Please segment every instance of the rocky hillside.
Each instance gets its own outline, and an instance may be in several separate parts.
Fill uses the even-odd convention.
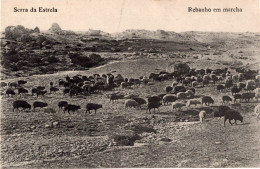
[[[159,40],[176,41],[195,41],[197,40],[192,37],[187,37],[172,31],[157,30],[155,31],[144,30],[128,29],[128,30],[118,33],[116,33],[112,34],[112,38],[113,37],[116,39],[155,39]]]

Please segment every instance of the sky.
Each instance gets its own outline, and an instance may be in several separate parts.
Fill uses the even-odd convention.
[[[58,23],[62,29],[66,30],[81,31],[86,31],[89,29],[96,29],[111,33],[123,31],[127,29],[140,29],[155,30],[159,29],[178,32],[191,31],[233,32],[260,32],[260,0],[1,0],[1,30],[8,26],[22,25],[28,28],[34,28],[37,26],[42,30],[48,30],[54,22]],[[188,7],[197,8],[222,8],[242,8],[242,12],[192,12],[188,12]],[[31,9],[33,7],[38,9],[38,7],[56,8],[59,11],[56,13],[36,12],[14,12],[14,7]]]

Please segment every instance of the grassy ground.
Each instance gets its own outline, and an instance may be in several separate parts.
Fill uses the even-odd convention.
[[[245,121],[242,125],[223,127],[223,119],[212,119],[212,112],[216,106],[221,104],[221,96],[232,93],[217,93],[214,86],[196,89],[196,96],[211,95],[216,103],[210,107],[200,107],[184,109],[180,112],[173,112],[170,105],[161,106],[160,113],[147,114],[145,108],[124,110],[124,100],[112,104],[105,96],[106,93],[71,98],[63,95],[61,90],[55,94],[48,93],[45,97],[38,97],[29,95],[9,97],[1,95],[1,160],[4,167],[27,167],[31,168],[38,167],[141,167],[259,167],[259,124],[253,115],[253,107],[258,104],[255,100],[250,103],[230,104],[233,108],[239,110],[244,117]],[[49,75],[36,75],[25,78],[28,82],[24,87],[29,89],[37,85],[48,85],[51,80],[56,85],[59,78],[63,78],[67,73],[71,76],[76,74],[89,75],[95,73],[107,73],[115,71],[126,77],[138,77],[165,69],[168,63],[178,60],[162,58],[155,59],[125,60],[85,71],[60,73]],[[31,104],[36,100],[48,102],[50,108],[56,109],[56,114],[44,113],[44,110],[29,111],[25,112],[19,111],[12,112],[12,102],[17,99],[25,99]],[[137,94],[143,97],[153,94],[164,93],[164,86],[171,85],[172,81],[157,82],[151,86],[142,85],[128,90],[117,89],[113,92],[120,92],[126,94]],[[138,133],[141,138],[134,147],[127,147],[115,146],[112,138],[117,134],[130,135]],[[71,103],[80,105],[82,109],[69,115],[58,110],[57,103],[61,100],[65,100]],[[211,60],[195,60],[184,59],[194,68],[217,68],[225,65],[217,65]],[[85,114],[85,107],[88,102],[99,103],[103,105],[103,109],[98,110],[97,113]],[[198,123],[197,113],[202,109],[207,110],[208,118],[206,122],[202,124]],[[193,122],[179,122],[187,120]],[[133,126],[140,126],[135,130]],[[169,140],[167,142],[160,139]]]

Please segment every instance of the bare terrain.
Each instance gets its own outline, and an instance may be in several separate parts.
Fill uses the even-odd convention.
[[[186,107],[181,110],[173,111],[171,105],[162,105],[159,112],[146,113],[146,104],[139,109],[131,108],[124,110],[124,99],[120,99],[117,103],[111,103],[105,95],[118,92],[127,95],[133,94],[143,98],[157,94],[165,93],[165,86],[171,86],[173,79],[162,81],[155,81],[150,85],[143,84],[126,89],[119,87],[112,90],[85,96],[83,95],[71,97],[62,94],[63,87],[59,87],[59,91],[55,93],[49,93],[49,83],[54,81],[54,86],[58,86],[58,79],[65,79],[65,76],[104,74],[111,73],[115,75],[120,74],[124,77],[135,78],[166,70],[169,63],[186,63],[193,69],[215,69],[228,67],[233,75],[236,68],[259,69],[260,41],[260,35],[252,33],[243,33],[239,34],[229,33],[189,32],[179,33],[159,31],[153,32],[145,31],[129,30],[119,34],[110,35],[102,32],[98,39],[93,39],[93,32],[83,32],[76,34],[70,32],[65,35],[55,35],[53,48],[32,49],[28,47],[24,50],[17,50],[22,56],[38,56],[42,59],[51,55],[45,56],[44,52],[48,52],[60,61],[52,63],[47,60],[40,70],[37,61],[31,67],[23,65],[20,70],[13,70],[15,64],[2,66],[1,82],[15,82],[19,80],[24,80],[28,82],[22,87],[29,89],[35,86],[45,86],[48,92],[44,97],[31,96],[31,91],[24,95],[7,96],[5,92],[8,87],[1,87],[1,163],[3,168],[61,168],[146,167],[155,168],[178,167],[182,168],[193,167],[213,167],[217,168],[236,167],[260,167],[260,121],[257,121],[254,112],[254,107],[259,104],[259,100],[253,99],[248,102],[230,103],[226,105],[240,112],[244,119],[243,123],[238,122],[238,125],[231,125],[227,122],[224,128],[223,119],[212,116],[218,105],[222,105],[221,99],[223,95],[231,95],[230,90],[219,93],[216,89],[216,85],[211,84],[204,87],[198,86],[194,97],[199,98],[207,95],[212,97],[215,101],[213,105],[207,106]],[[32,105],[35,100],[48,102],[48,108],[54,109],[56,113],[45,112],[45,108],[41,109],[25,111],[17,110],[13,111],[13,100],[25,100]],[[77,62],[72,62],[74,55],[69,56],[70,51],[80,53],[78,57],[89,57],[94,53],[102,57],[102,62],[91,66],[81,65]],[[64,112],[58,108],[57,103],[62,100],[81,106],[80,110],[70,114]],[[137,137],[132,146],[118,145],[114,139],[119,135]],[[103,108],[89,114],[85,112],[85,105],[90,102],[102,104]],[[206,122],[200,123],[198,113],[201,109],[207,112]],[[16,47],[31,42],[22,42],[16,41]],[[48,39],[52,37],[48,33],[39,33]],[[3,37],[2,41],[12,41]],[[220,81],[216,84],[225,83]]]

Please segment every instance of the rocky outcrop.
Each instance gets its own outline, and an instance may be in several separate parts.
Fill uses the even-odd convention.
[[[49,31],[54,32],[56,32],[57,33],[62,31],[61,27],[56,23],[53,23],[51,27],[50,26]]]
[[[60,35],[75,35],[75,32],[67,30],[62,30],[60,26],[56,23],[53,23],[51,27],[50,27],[48,31],[51,33],[57,34]]]
[[[39,28],[37,26],[34,30],[32,29],[25,28],[24,26],[20,25],[16,26],[9,26],[5,28],[5,38],[8,39],[17,40],[15,39],[20,38],[25,39],[23,38],[30,36],[28,35],[36,32],[38,33],[40,32]],[[36,29],[37,27],[38,29]],[[27,37],[26,39],[28,39]]]

